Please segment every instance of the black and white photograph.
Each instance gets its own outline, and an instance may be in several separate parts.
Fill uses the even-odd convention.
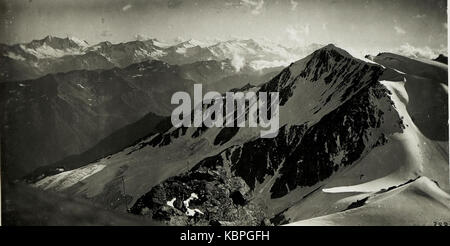
[[[0,126],[1,226],[160,226],[219,227],[254,226],[258,228],[287,226],[450,226],[448,62],[448,2],[443,0],[40,0],[0,0]],[[247,240],[269,239],[263,230],[245,234]],[[188,231],[177,240],[203,240]]]

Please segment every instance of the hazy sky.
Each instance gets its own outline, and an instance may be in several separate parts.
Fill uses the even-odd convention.
[[[428,47],[432,49],[447,48],[447,5],[446,0],[287,0],[109,0],[0,0],[0,16],[2,23],[0,30],[0,42],[5,43],[27,42],[33,39],[40,39],[49,34],[56,36],[74,36],[87,41],[92,44],[105,40],[120,42],[132,40],[137,34],[149,37],[154,37],[167,41],[172,41],[178,38],[185,39],[193,39],[265,38],[288,45],[301,45],[311,43],[331,43],[358,48],[380,47],[386,49],[408,45],[414,47]]]

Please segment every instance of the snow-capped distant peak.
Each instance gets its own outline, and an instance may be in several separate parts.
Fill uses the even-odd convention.
[[[79,39],[75,37],[69,37],[67,38],[81,47],[85,48],[89,46],[88,42],[84,40]]]
[[[78,55],[83,53],[89,46],[87,42],[74,37],[60,38],[49,35],[44,38],[39,40],[34,40],[28,43],[19,44],[18,48],[22,49],[24,52],[34,56],[39,59],[42,58],[56,58],[61,57],[67,55]]]
[[[79,39],[75,37],[71,37],[61,38],[49,35],[47,36],[41,40],[34,40],[28,45],[34,46],[41,45],[45,45],[45,44],[54,48],[59,48],[62,46],[67,46],[73,48],[77,47],[80,48],[85,48],[89,46],[89,45],[86,41]]]
[[[177,47],[190,48],[198,46],[202,47],[206,47],[210,45],[209,44],[205,42],[193,39],[189,39],[189,40],[182,42],[176,45]]]

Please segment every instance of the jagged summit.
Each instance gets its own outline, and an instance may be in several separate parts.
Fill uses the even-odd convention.
[[[27,44],[23,44],[23,45],[31,47],[35,47],[40,46],[45,44],[53,48],[57,49],[78,48],[85,48],[89,45],[88,42],[79,39],[75,37],[69,37],[63,38],[57,37],[50,35],[48,35],[42,39],[38,40],[34,40]]]
[[[343,49],[338,47],[333,44],[329,44],[327,45],[317,49],[308,56],[293,63],[294,64],[300,64],[311,60],[318,59],[322,60],[323,61],[327,60],[331,57],[335,57],[334,58],[338,57],[343,58],[343,57],[351,59],[357,59],[353,57],[353,56]],[[303,68],[298,68],[301,69]]]
[[[331,43],[329,44],[324,46],[322,49],[335,49],[338,48],[334,45],[336,44]]]
[[[337,52],[339,54],[348,58],[355,58],[345,50],[336,46],[335,45],[330,43],[330,44],[327,45],[317,50],[320,51],[330,51]]]
[[[350,55],[347,51],[332,44],[327,45],[318,49],[308,56],[293,63],[289,66],[290,72],[294,77],[298,75],[305,77],[310,77],[311,81],[316,81],[320,77],[324,77],[324,79],[327,83],[348,72],[343,70],[346,67],[351,67],[355,66],[354,69],[362,69],[362,72],[367,72],[368,68],[366,63]],[[320,76],[329,72],[331,73],[328,76]]]

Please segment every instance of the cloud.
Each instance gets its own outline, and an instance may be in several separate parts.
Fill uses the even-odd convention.
[[[234,53],[232,58],[231,60],[231,64],[235,69],[238,72],[244,67],[245,63],[245,58],[236,53]]]
[[[288,26],[286,29],[286,30],[288,37],[289,40],[299,42],[297,41],[301,41],[303,40],[300,36],[298,30],[297,30],[291,26]]]
[[[140,34],[136,34],[134,37],[134,39],[138,41],[143,41],[151,39],[147,36]]]
[[[409,57],[418,58],[434,59],[435,58],[440,54],[442,53],[446,54],[447,52],[446,48],[445,47],[440,49],[433,49],[427,46],[421,47],[417,47],[413,46],[408,43],[402,45],[397,49],[393,53],[398,53]]]
[[[398,26],[394,26],[394,28],[397,34],[401,35],[406,34],[406,31],[405,30]]]
[[[294,11],[295,11],[298,5],[298,2],[294,0],[290,0],[291,6],[291,10]]]
[[[310,26],[309,24],[305,24],[304,26],[297,27],[289,26],[287,27],[285,31],[286,31],[288,39],[293,42],[297,44],[295,45],[304,45],[305,43],[305,37],[309,36],[310,32]]]
[[[286,31],[290,37],[292,37],[293,40],[295,40],[299,35],[308,36],[310,32],[310,25],[308,24],[304,24],[306,25],[298,27],[288,26],[286,29]]]
[[[256,61],[251,61],[249,64],[249,66],[256,70],[261,70],[267,68],[280,67],[284,67],[289,65],[292,60],[269,60],[271,61],[265,60],[254,60]]]
[[[132,5],[130,4],[128,4],[122,7],[122,11],[127,11],[132,8]]]
[[[310,32],[310,26],[311,25],[307,24],[301,27],[300,28],[300,33],[304,34],[304,35],[308,36]]]
[[[261,12],[264,5],[264,0],[241,0],[240,4],[246,7],[251,9],[251,13],[254,15],[259,15]]]

